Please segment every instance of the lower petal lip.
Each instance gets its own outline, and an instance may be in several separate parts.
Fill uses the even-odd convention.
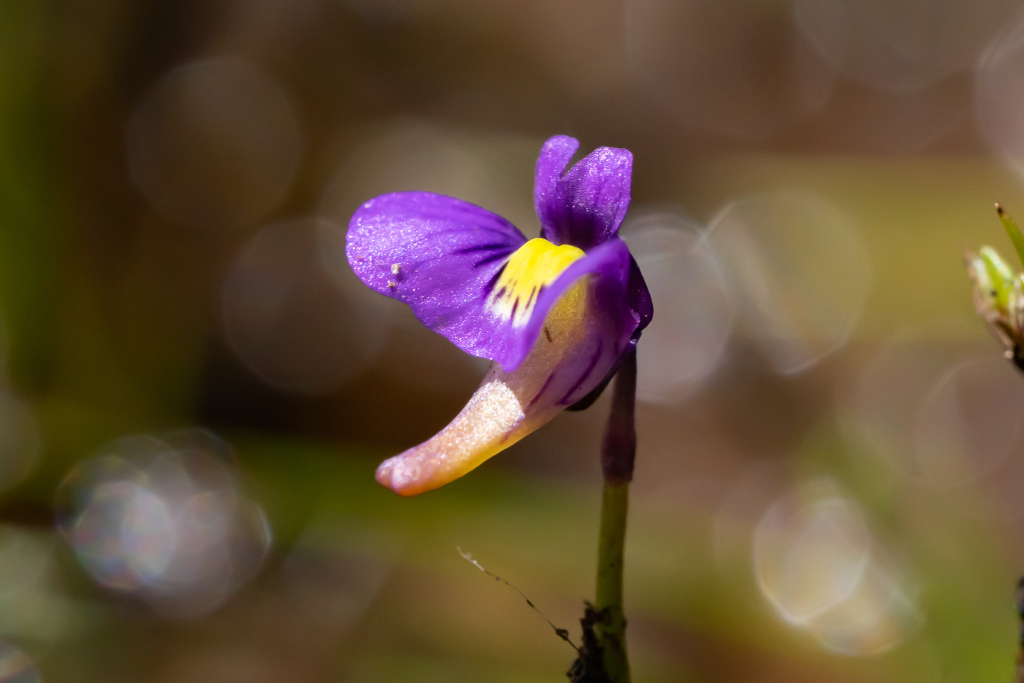
[[[388,488],[393,490],[397,493],[402,494],[403,492],[401,488],[396,488],[392,482],[392,473],[397,459],[402,456],[394,456],[381,463],[376,470],[375,477],[378,483]]]
[[[378,483],[402,496],[411,497],[436,488],[441,484],[431,485],[430,478],[417,471],[421,468],[413,467],[417,449],[415,448],[401,454],[391,457],[380,464],[376,470],[375,477]]]
[[[531,411],[529,417],[524,413],[522,393],[509,376],[502,372],[499,364],[495,363],[467,405],[451,423],[429,440],[383,462],[377,469],[376,476],[378,482],[403,496],[411,496],[435,489],[464,475],[553,417],[557,409]]]

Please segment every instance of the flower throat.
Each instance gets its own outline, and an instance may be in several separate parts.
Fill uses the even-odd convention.
[[[500,316],[511,320],[514,327],[520,327],[527,322],[543,287],[549,285],[574,262],[584,256],[584,251],[572,245],[557,246],[542,238],[536,238],[528,241],[513,253],[494,286],[494,293],[488,298],[488,306]]]

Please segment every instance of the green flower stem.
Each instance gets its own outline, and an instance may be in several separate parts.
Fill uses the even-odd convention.
[[[625,636],[626,621],[623,610],[623,557],[628,501],[628,482],[617,485],[606,483],[604,488],[599,546],[596,600],[596,606],[600,619],[595,625],[595,633],[602,651],[602,661],[605,672],[612,683],[628,683],[630,678]]]
[[[617,374],[615,381],[612,408],[602,450],[602,463],[605,481],[604,485],[599,545],[596,597],[597,622],[594,629],[601,649],[604,672],[612,683],[629,683],[630,677],[625,635],[626,623],[623,608],[623,558],[628,506],[628,486],[632,478],[636,441],[634,420],[636,377],[636,358],[635,351],[627,356]]]

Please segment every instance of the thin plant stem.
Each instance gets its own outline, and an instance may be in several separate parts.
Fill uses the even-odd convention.
[[[615,379],[612,408],[603,444],[602,465],[605,481],[604,485],[599,543],[596,600],[597,619],[594,631],[601,649],[604,672],[612,683],[629,683],[630,676],[625,635],[626,623],[623,607],[623,590],[624,548],[628,506],[628,487],[632,478],[636,444],[634,417],[636,381],[636,357],[634,349],[624,360]]]
[[[599,544],[596,607],[598,616],[595,626],[595,631],[602,654],[602,665],[611,683],[629,683],[630,677],[625,635],[626,623],[623,608],[623,554],[628,504],[628,482],[616,486],[605,483],[603,497],[601,526]]]
[[[1018,583],[1016,595],[1017,609],[1022,622],[1018,634],[1018,639],[1020,646],[1017,653],[1014,683],[1024,683],[1024,578],[1021,578]]]

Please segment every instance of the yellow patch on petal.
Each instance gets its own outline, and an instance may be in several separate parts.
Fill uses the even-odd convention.
[[[514,327],[520,327],[526,324],[540,294],[541,288],[550,284],[575,261],[584,256],[584,252],[578,248],[570,245],[557,246],[542,238],[536,238],[527,242],[511,255],[488,300],[488,307],[499,316],[511,320]]]

